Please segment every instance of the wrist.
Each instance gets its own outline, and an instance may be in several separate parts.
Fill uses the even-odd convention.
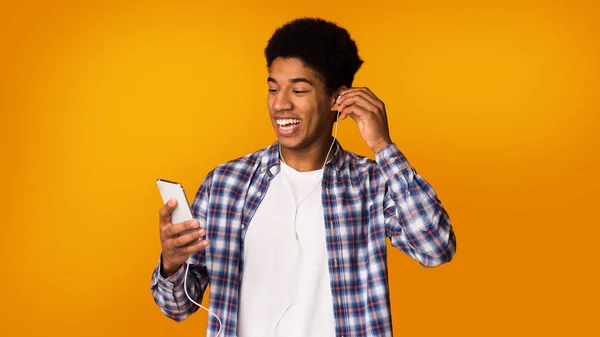
[[[374,155],[375,154],[382,150],[389,145],[393,143],[392,142],[390,139],[386,139],[379,142],[378,142],[369,148],[373,151]]]
[[[176,265],[171,263],[167,260],[162,257],[160,272],[162,277],[167,278],[173,275],[177,272],[181,265],[182,264]]]

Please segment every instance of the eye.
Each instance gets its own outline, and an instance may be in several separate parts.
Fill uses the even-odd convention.
[[[275,89],[269,88],[268,92],[269,90],[269,93],[273,93],[277,92],[277,89]]]
[[[292,92],[295,94],[303,94],[309,92],[305,90],[293,90]]]

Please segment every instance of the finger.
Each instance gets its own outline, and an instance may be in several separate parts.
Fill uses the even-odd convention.
[[[349,116],[356,121],[358,120],[355,118],[359,118],[369,117],[366,115],[375,115],[375,113],[367,110],[363,108],[358,105],[350,105],[346,107],[343,107],[345,108],[339,110],[340,112],[340,120],[344,120]]]
[[[181,223],[173,224],[165,228],[162,232],[164,241],[165,240],[169,239],[180,235],[183,231],[199,228],[199,222],[194,219],[193,220],[189,220]]]
[[[343,96],[346,96],[346,94],[350,97],[354,96],[359,95],[377,107],[378,111],[383,115],[386,120],[387,118],[387,114],[384,102],[379,99],[369,88],[365,87],[359,88],[352,88],[345,92]]]
[[[348,89],[340,94],[340,98],[342,98],[347,95],[359,93],[362,93],[370,98],[371,100],[376,101],[381,101],[371,90],[365,87],[355,87]]]
[[[356,122],[357,122],[362,119],[370,118],[374,118],[375,114],[373,112],[366,110],[363,108],[357,105],[351,105],[341,110],[341,115],[344,115],[344,119],[349,116],[350,117]]]
[[[372,97],[379,101],[383,101],[377,97],[374,92],[373,92],[367,87],[361,87],[362,91],[367,93]]]
[[[177,201],[173,198],[172,198],[167,201],[164,206],[160,208],[159,213],[160,224],[163,226],[170,225],[171,221],[171,215],[173,211],[177,204]]]
[[[209,246],[210,242],[207,240],[202,240],[194,244],[189,245],[185,247],[182,247],[179,251],[183,254],[187,255],[195,253],[201,251],[205,249]]]
[[[363,92],[366,92],[378,102],[380,103],[380,107],[387,124],[387,112],[385,108],[385,103],[374,94],[369,88],[365,87],[363,87]]]
[[[351,104],[357,100],[357,99],[364,100],[365,104],[370,104],[380,111],[384,109],[384,103],[370,95],[366,92],[361,90],[357,90],[343,95],[338,101],[338,106],[343,106]],[[367,106],[363,104],[362,106],[370,110]]]
[[[357,92],[358,91],[363,92],[370,96],[371,97],[376,100],[381,101],[368,87],[355,87],[351,88],[341,92],[341,95],[343,95],[347,93]]]
[[[375,118],[382,119],[387,126],[387,115],[384,103],[379,100],[374,98],[367,93],[368,88],[359,88],[362,90],[356,90],[348,94],[348,96],[339,104],[344,108],[353,104],[359,105],[366,110],[371,112],[378,116]],[[339,117],[343,120],[347,117],[346,115]]]
[[[339,119],[341,120],[345,120],[348,116],[352,114],[352,109],[351,109],[347,107],[344,111],[340,110],[339,111]]]
[[[349,112],[345,112],[347,113],[340,113],[340,117],[339,118],[340,120],[344,120],[349,116]]]
[[[203,228],[197,228],[199,229],[194,229],[190,231],[185,234],[180,235],[172,239],[173,241],[174,247],[178,248],[181,247],[185,246],[200,238],[205,235],[206,235],[206,230]]]
[[[374,113],[381,114],[381,107],[369,101],[364,97],[357,93],[356,95],[348,97],[340,104],[340,109],[344,110],[343,109],[349,106],[353,105],[357,105],[368,111]]]

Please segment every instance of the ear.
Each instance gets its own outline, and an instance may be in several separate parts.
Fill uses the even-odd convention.
[[[333,111],[337,112],[338,108],[337,103],[337,99],[342,91],[349,89],[344,85],[342,86],[341,86],[334,92],[332,96],[332,100],[331,111]]]

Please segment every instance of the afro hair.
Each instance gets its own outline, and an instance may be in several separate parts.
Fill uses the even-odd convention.
[[[268,69],[277,57],[287,58],[297,58],[301,60],[308,66],[319,74],[330,95],[341,86],[351,87],[355,74],[361,66],[363,62],[358,55],[358,51],[355,41],[351,39],[347,30],[333,23],[317,18],[298,18],[277,29],[269,40],[265,50]]]

